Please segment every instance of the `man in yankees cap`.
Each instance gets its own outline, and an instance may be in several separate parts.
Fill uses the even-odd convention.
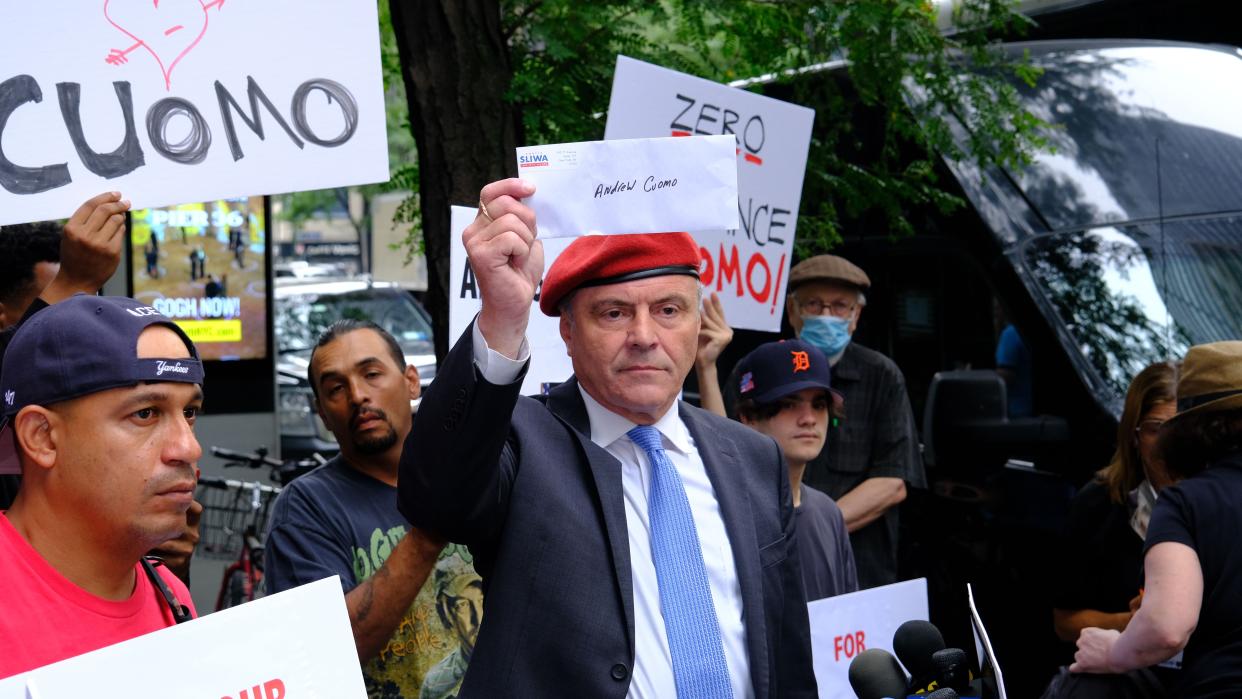
[[[487,606],[460,697],[814,697],[816,693],[787,469],[778,446],[768,437],[677,400],[695,357],[699,327],[699,246],[685,233],[582,237],[570,244],[543,278],[543,255],[532,210],[521,202],[534,188],[522,180],[503,180],[482,188],[478,215],[462,236],[482,294],[482,311],[442,363],[403,451],[399,487],[402,512],[415,524],[469,546],[485,585]],[[529,353],[525,336],[531,305],[542,278],[539,308],[556,317],[576,375],[539,400],[518,396]]]
[[[196,484],[195,464],[202,451],[192,431],[202,400],[203,369],[193,344],[170,319],[134,299],[78,295],[29,317],[10,343],[0,378],[0,459],[17,459],[24,481],[12,507],[0,516],[0,675],[9,676],[162,628],[192,617],[189,592],[177,577],[143,557],[145,552],[182,533]]]

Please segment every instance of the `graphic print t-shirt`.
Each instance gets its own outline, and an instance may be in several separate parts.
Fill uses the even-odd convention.
[[[377,572],[407,531],[408,524],[397,509],[397,489],[352,469],[339,456],[287,486],[273,505],[265,551],[267,592],[274,593],[338,574],[346,593]],[[427,673],[461,648],[456,633],[445,625],[436,609],[436,579],[431,576],[379,655],[362,667],[369,698],[419,698]],[[455,556],[467,565],[473,562],[466,548],[450,545],[441,555],[441,560]]]

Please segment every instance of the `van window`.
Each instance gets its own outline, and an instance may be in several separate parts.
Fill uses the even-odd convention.
[[[1242,91],[1225,87],[1242,84],[1242,61],[1236,49],[1218,50],[1195,46],[1164,45],[1054,50],[1031,58],[1045,72],[1034,87],[1016,84],[1028,109],[1055,126],[1048,133],[1053,150],[1036,154],[1034,163],[1014,173],[1017,183],[1051,230],[1079,229],[1123,221],[1239,210],[1241,201],[1236,185],[1242,154]]]
[[[1153,222],[1039,236],[1026,245],[1024,260],[1043,294],[1091,367],[1096,388],[1107,390],[1119,404],[1132,377],[1149,363],[1181,357],[1192,344],[1242,338],[1242,315],[1235,310],[1242,306],[1242,216],[1225,216],[1205,219]]]

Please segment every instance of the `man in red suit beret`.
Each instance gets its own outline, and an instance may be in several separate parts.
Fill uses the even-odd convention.
[[[534,188],[522,180],[503,180],[482,188],[478,216],[462,235],[482,296],[482,311],[443,361],[403,450],[399,483],[401,509],[413,524],[469,546],[485,586],[487,608],[460,697],[814,697],[816,693],[787,469],[772,439],[677,400],[684,380],[694,362],[700,325],[699,246],[685,233],[590,236],[573,241],[543,278],[543,254],[532,210],[521,202]],[[576,375],[538,399],[518,395],[529,358],[526,332],[531,306],[542,277],[541,311],[560,318],[560,332]]]

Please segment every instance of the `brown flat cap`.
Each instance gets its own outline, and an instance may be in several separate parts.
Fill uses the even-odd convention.
[[[855,286],[865,291],[870,288],[871,282],[866,273],[860,268],[842,257],[824,254],[811,257],[800,262],[792,268],[788,283],[790,290],[808,281],[829,281],[840,282]]]

